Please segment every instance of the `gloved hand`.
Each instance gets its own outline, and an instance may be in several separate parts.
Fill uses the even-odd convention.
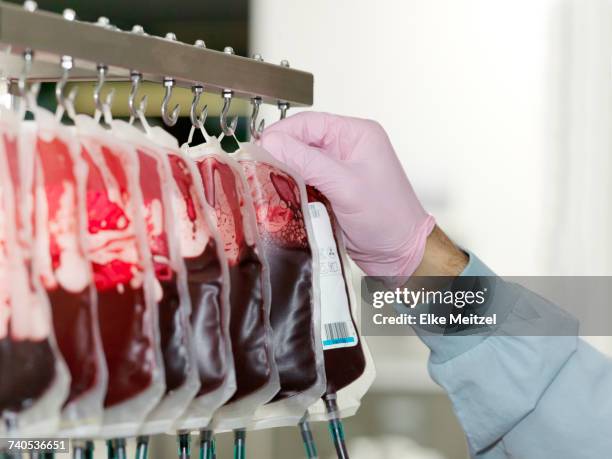
[[[348,253],[366,274],[374,276],[411,276],[422,260],[427,238],[435,225],[434,218],[425,211],[417,198],[385,131],[378,123],[370,120],[336,116],[324,113],[303,112],[276,123],[265,130],[259,143],[276,158],[288,165],[301,175],[307,184],[315,187],[329,199],[344,233]]]

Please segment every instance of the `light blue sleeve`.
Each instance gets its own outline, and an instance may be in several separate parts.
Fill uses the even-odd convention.
[[[511,458],[599,459],[612,456],[612,361],[578,337],[578,325],[575,320],[560,309],[527,289],[497,279],[493,308],[501,312],[505,311],[504,321],[494,335],[462,336],[420,335],[431,351],[428,367],[431,376],[449,395],[455,412],[465,432],[472,457],[484,459]],[[567,336],[516,336],[516,330],[525,329],[540,321],[552,323]],[[494,276],[493,272],[471,254],[469,263],[461,276]]]

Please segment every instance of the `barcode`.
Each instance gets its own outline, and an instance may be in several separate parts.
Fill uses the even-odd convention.
[[[317,218],[320,216],[320,212],[318,208],[319,207],[314,204],[316,203],[311,203],[310,205],[309,203],[310,214],[312,218]]]
[[[351,342],[355,339],[351,335],[349,328],[346,322],[336,322],[330,323],[324,325],[325,329],[326,341],[327,342],[331,341],[335,343],[342,342]]]

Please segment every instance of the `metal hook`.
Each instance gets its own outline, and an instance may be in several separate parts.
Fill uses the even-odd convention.
[[[57,103],[58,108],[61,107],[65,111],[69,110],[66,103],[66,98],[64,95],[64,90],[69,78],[69,73],[73,66],[73,61],[72,57],[68,56],[62,56],[61,59],[62,76],[58,81],[55,86],[55,95]]]
[[[28,94],[27,89],[27,78],[31,69],[33,58],[33,51],[30,49],[26,49],[23,54],[23,64],[22,71],[17,81],[17,91],[19,98],[14,98],[14,108],[22,118],[36,99],[36,95],[32,93]]]
[[[278,104],[278,108],[280,111],[280,119],[282,120],[286,118],[287,110],[289,109],[290,105],[288,102],[283,101],[279,101]]]
[[[18,92],[20,97],[25,98],[26,94],[27,77],[29,74],[31,69],[33,58],[33,51],[30,49],[26,49],[23,54],[23,68],[18,80]]]
[[[282,120],[286,118],[287,111],[290,107],[290,106],[289,102],[280,100],[282,101],[278,101],[278,108],[280,111],[280,119]],[[289,61],[285,59],[281,61],[280,66],[285,68],[289,68],[290,66]]]
[[[110,115],[112,112],[111,110],[114,97],[115,93],[115,88],[112,88],[108,93],[103,104],[104,109],[107,110]]]
[[[163,84],[165,88],[165,94],[162,102],[161,111],[162,118],[165,124],[169,126],[174,126],[178,120],[180,107],[177,103],[173,109],[171,114],[168,114],[168,106],[172,93],[172,89],[175,84],[175,80],[171,78],[164,78]]]
[[[233,94],[233,90],[223,90],[223,94],[224,102],[220,117],[220,122],[223,133],[226,136],[233,136],[235,132],[237,125],[238,118],[235,116],[228,127],[227,118]]]
[[[69,91],[68,96],[63,98],[63,108],[71,119],[74,119],[76,116],[76,112],[74,106],[75,101],[78,91],[78,87],[76,86]]]
[[[142,74],[133,70],[130,75],[131,81],[131,86],[129,95],[128,100],[128,106],[131,117],[134,119],[138,118],[138,113],[135,107],[135,100],[140,84],[142,80]]]
[[[252,113],[250,119],[250,132],[252,137],[257,140],[260,138],[265,126],[265,121],[263,118],[257,127],[257,119],[259,112],[260,105],[262,102],[262,97],[255,97],[251,99],[253,107]]]
[[[207,117],[208,110],[206,105],[205,105],[198,116],[197,111],[197,106],[200,100],[202,94],[204,90],[203,86],[197,85],[192,87],[192,91],[194,95],[190,110],[190,117],[193,127],[200,130],[203,126]]]
[[[93,96],[96,109],[99,113],[104,113],[104,105],[101,99],[101,91],[104,85],[105,81],[106,74],[108,70],[108,67],[102,64],[97,65],[98,77],[98,81],[94,90]]]
[[[146,110],[148,102],[148,96],[146,95],[144,95],[141,100],[139,104],[139,106],[137,110],[137,115],[143,114],[143,117],[146,112]]]

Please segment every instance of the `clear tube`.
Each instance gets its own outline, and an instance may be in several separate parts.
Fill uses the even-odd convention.
[[[115,445],[116,459],[127,459],[126,450],[126,440],[123,438],[119,438],[115,440]]]
[[[335,394],[329,394],[324,397],[325,406],[329,415],[329,429],[338,459],[349,459],[348,451],[346,447],[343,425],[341,419],[338,414],[338,408]]]
[[[135,455],[136,459],[147,459],[148,453],[148,449],[149,437],[147,436],[138,436],[137,439],[136,453]]]
[[[199,459],[213,459],[214,453],[214,443],[213,434],[211,430],[200,430],[200,450]]]
[[[178,455],[179,459],[189,459],[191,453],[190,449],[191,445],[191,437],[189,432],[184,433],[180,433],[177,437],[178,447]]]
[[[234,459],[245,459],[246,455],[246,429],[235,429],[234,432]]]
[[[302,438],[306,454],[307,459],[318,459],[318,453],[316,445],[313,434],[308,421],[308,414],[307,412],[298,424]]]

